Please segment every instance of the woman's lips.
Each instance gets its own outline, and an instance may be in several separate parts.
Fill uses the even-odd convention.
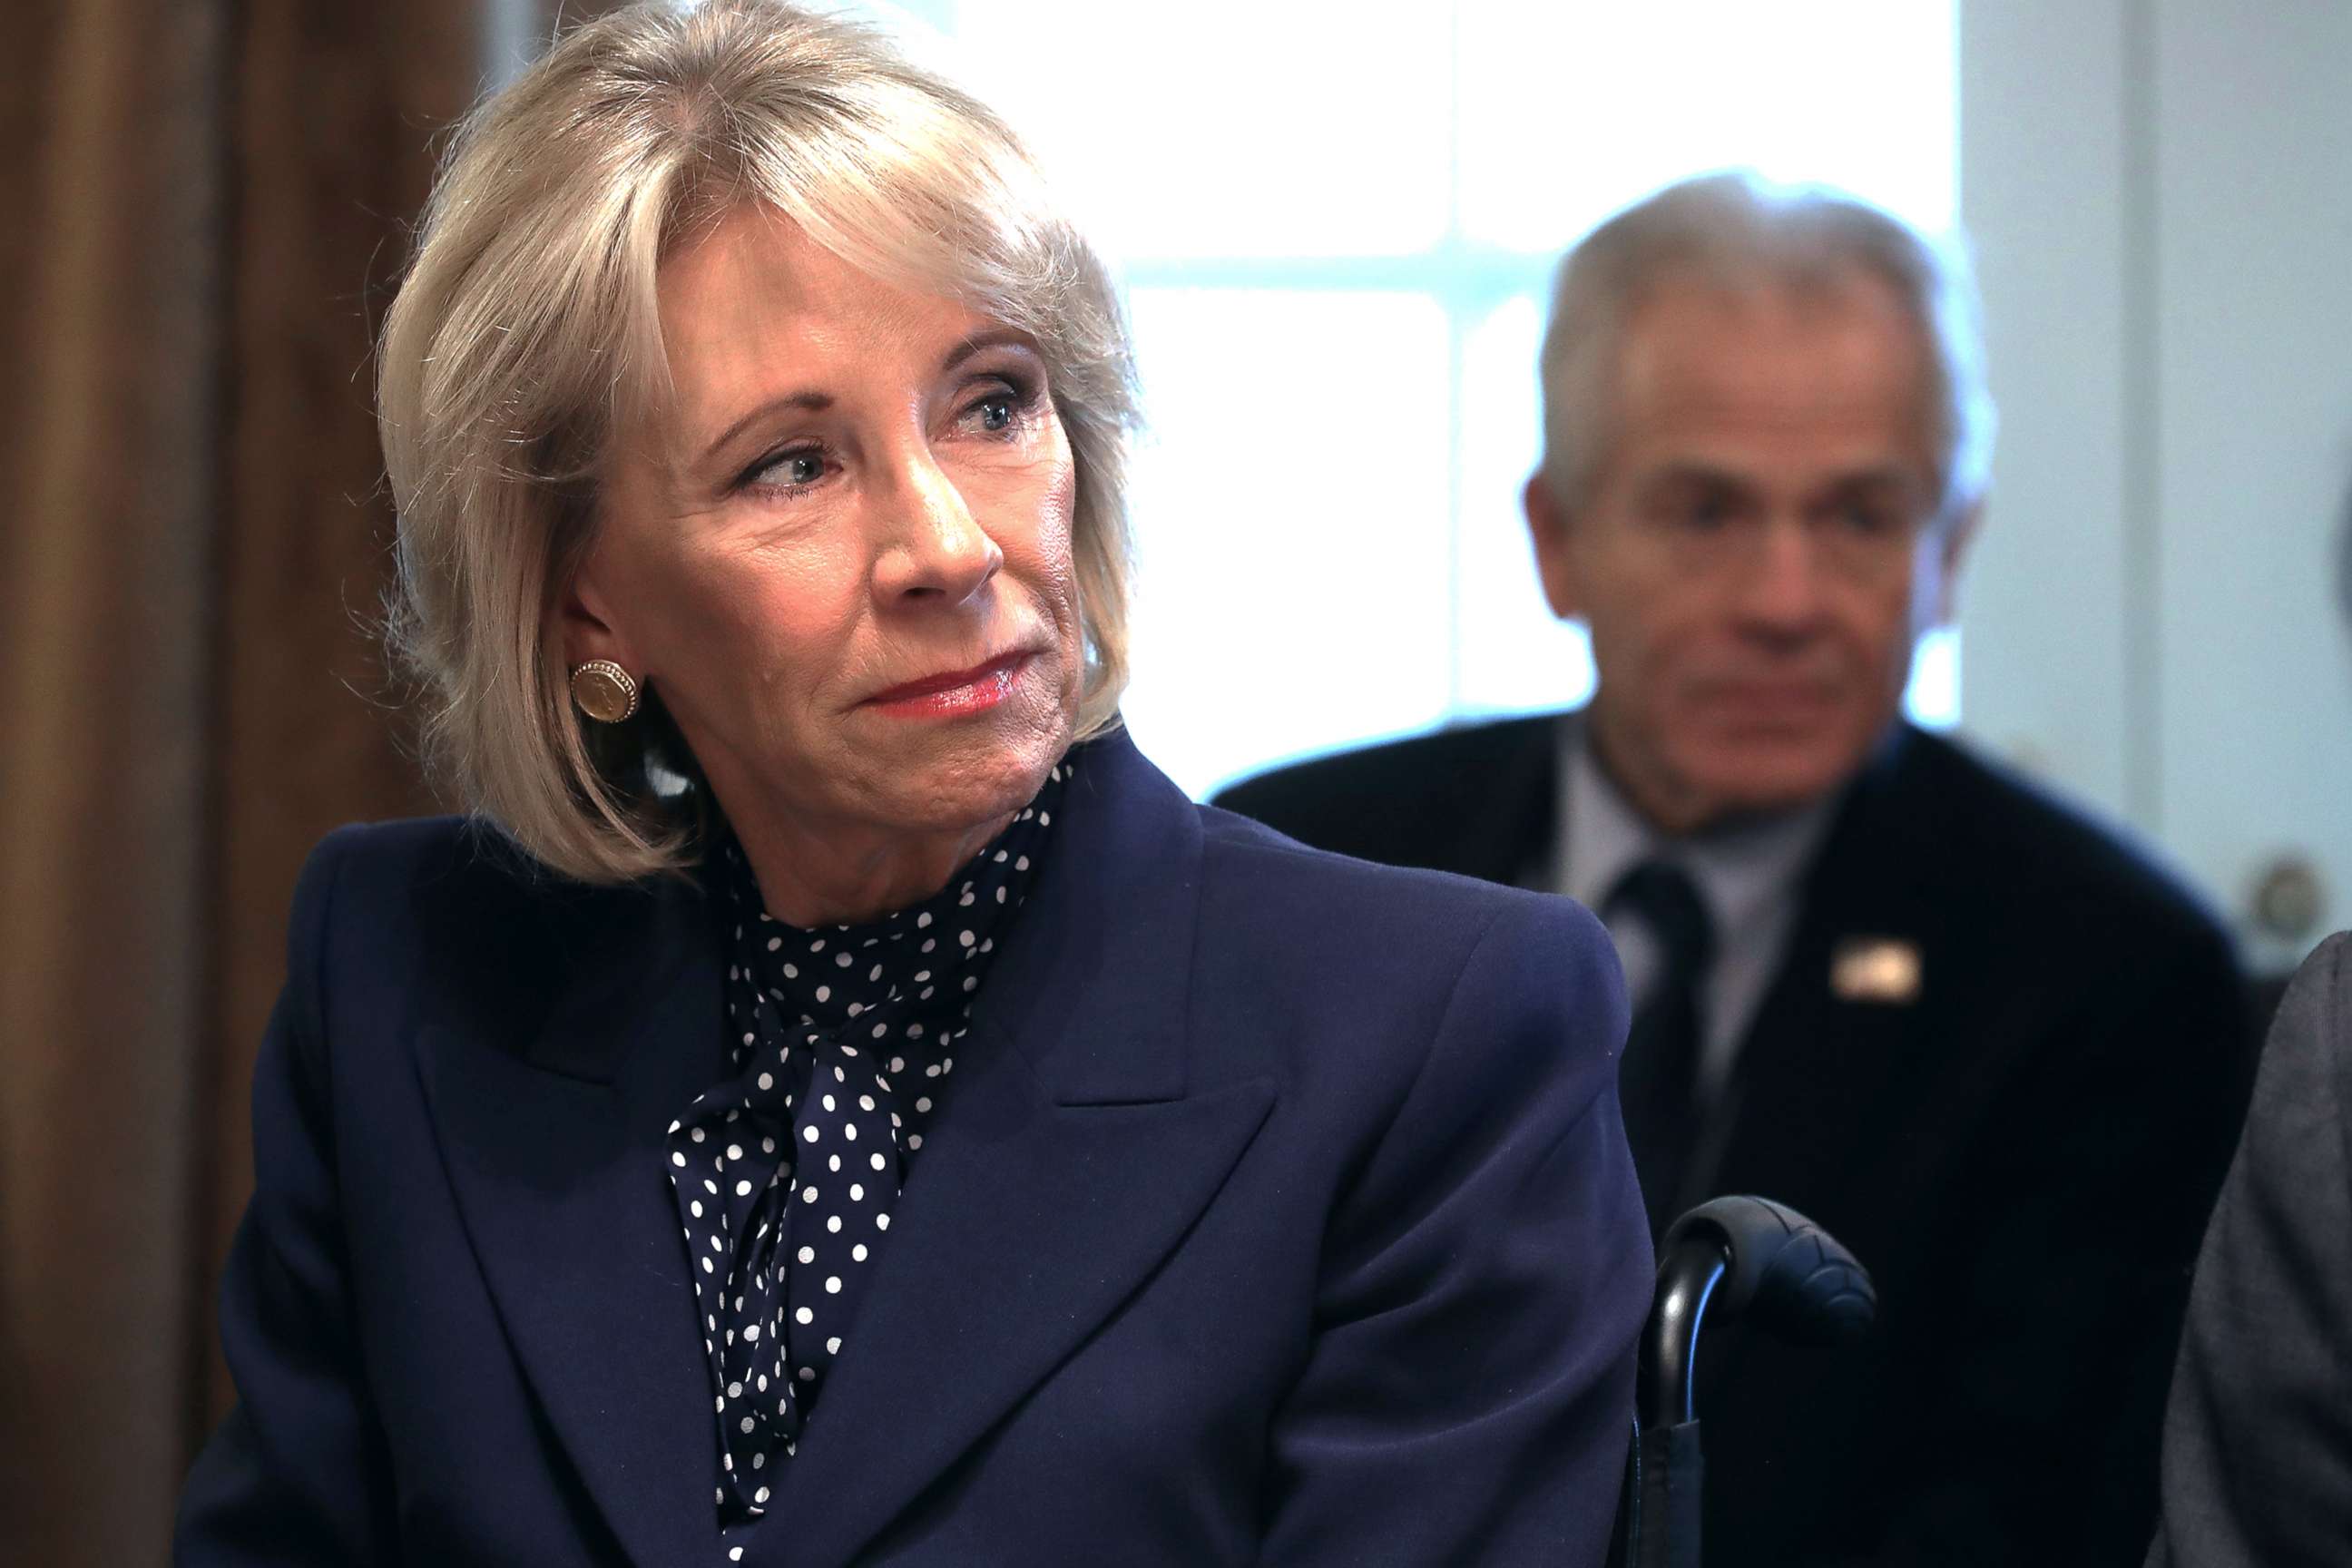
[[[1009,696],[1017,675],[1033,655],[1015,651],[964,670],[945,672],[893,687],[866,700],[866,706],[896,717],[951,717],[981,712],[999,705]]]

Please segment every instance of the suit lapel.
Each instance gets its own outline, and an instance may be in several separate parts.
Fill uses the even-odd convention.
[[[657,893],[599,894],[608,916],[600,932],[553,958],[556,1011],[524,1051],[482,1029],[427,1025],[419,1059],[450,1181],[509,1342],[554,1432],[615,1536],[640,1568],[719,1557],[711,1486],[716,1447],[708,1372],[673,1199],[663,1172],[667,1121],[724,1071],[717,948],[697,895],[671,887]]]
[[[1915,825],[1906,800],[1907,733],[1900,726],[1853,786],[1808,877],[1788,951],[1738,1052],[1731,1083],[1705,1127],[1689,1201],[1729,1191],[1754,1191],[1805,1209],[1846,1186],[1874,1142],[1889,1131],[1884,1114],[1895,1080],[1920,1068],[1916,1044],[1945,976],[1931,926],[1908,888],[1917,854],[1904,842]],[[1832,975],[1839,952],[1856,943],[1885,943],[1911,952],[1921,963],[1917,994],[1877,999],[1838,994]]]
[[[1183,1046],[1201,854],[1198,811],[1118,734],[1086,748],[1038,880],[987,984],[931,1134],[912,1173],[856,1321],[784,1479],[776,1517],[784,1530],[753,1552],[796,1568],[834,1568],[849,1561],[1100,1326],[1148,1279],[1219,1190],[1262,1124],[1275,1098],[1269,1082],[1188,1094]]]

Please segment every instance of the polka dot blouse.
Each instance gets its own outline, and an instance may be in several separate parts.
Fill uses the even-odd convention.
[[[734,1536],[764,1513],[777,1466],[790,1459],[835,1363],[851,1339],[863,1282],[887,1238],[893,1208],[954,1065],[954,1054],[1000,937],[1027,891],[1068,770],[1066,762],[1008,827],[930,900],[868,924],[804,931],[771,919],[742,852],[731,840],[720,851],[717,880],[730,917],[727,1014],[735,1078],[700,1096],[667,1131],[668,1170],[689,1250],[719,1430],[718,1503],[723,1536]]]

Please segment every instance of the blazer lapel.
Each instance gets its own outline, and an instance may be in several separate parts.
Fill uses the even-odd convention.
[[[709,1374],[664,1157],[668,1120],[724,1073],[717,946],[698,895],[684,888],[604,894],[604,929],[551,959],[557,1010],[524,1049],[477,1029],[427,1025],[419,1059],[449,1179],[509,1342],[554,1433],[615,1536],[640,1568],[719,1557],[712,1479],[717,1453]]]
[[[1741,1045],[1730,1084],[1704,1127],[1687,1202],[1731,1190],[1754,1191],[1803,1209],[1844,1188],[1873,1142],[1888,1131],[1882,1113],[1895,1079],[1919,1069],[1913,1044],[1941,983],[1934,931],[1905,881],[1916,863],[1901,841],[1911,826],[1902,797],[1904,731],[1900,726],[1855,782],[1806,881],[1801,912],[1780,967]],[[1906,952],[1916,964],[1915,991],[1841,995],[1833,976],[1840,957],[1860,945]]]
[[[751,1552],[801,1568],[834,1568],[850,1560],[1118,1309],[1176,1245],[1237,1163],[1274,1103],[1270,1081],[1188,1095],[1182,1050],[1201,853],[1198,811],[1118,734],[1086,747],[1038,879],[982,994],[944,1098],[843,1352],[784,1478],[774,1519],[784,1528]]]

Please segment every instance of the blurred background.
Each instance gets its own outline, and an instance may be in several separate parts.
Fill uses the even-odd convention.
[[[1516,500],[1537,449],[1534,353],[1551,261],[1594,220],[1670,179],[1728,163],[1845,184],[1974,247],[2001,425],[1990,524],[1964,587],[1962,626],[1923,647],[1910,706],[2137,829],[2233,919],[2251,968],[2278,971],[2352,915],[2352,687],[2336,603],[2337,537],[2352,473],[2351,7],[2336,0],[1729,0],[1188,4],[912,0],[887,14],[1029,132],[1127,279],[1152,430],[1135,480],[1142,587],[1129,720],[1142,746],[1195,794],[1275,761],[1464,716],[1560,705],[1591,685],[1580,634],[1550,621],[1535,589]],[[287,898],[309,845],[339,822],[434,809],[365,625],[383,587],[392,528],[370,409],[370,350],[447,123],[540,47],[554,19],[549,0],[18,0],[0,67],[0,1561],[48,1565],[161,1562],[179,1475],[229,1395],[212,1341],[215,1268],[250,1183],[244,1107],[252,1053],[279,981]]]

